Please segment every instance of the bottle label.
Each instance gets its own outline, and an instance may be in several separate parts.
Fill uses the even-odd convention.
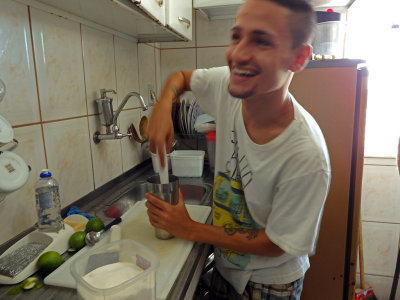
[[[39,194],[39,205],[42,210],[49,209],[54,207],[53,200],[53,194],[51,192],[47,193]]]

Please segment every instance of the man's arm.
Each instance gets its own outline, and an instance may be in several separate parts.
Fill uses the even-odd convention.
[[[148,214],[151,224],[156,227],[166,230],[174,236],[193,241],[210,244],[220,247],[251,254],[270,256],[279,256],[285,252],[270,240],[263,229],[255,229],[225,228],[196,222],[191,219],[186,209],[182,195],[180,192],[178,204],[173,206],[163,201],[152,194],[146,193]]]
[[[171,116],[172,106],[173,103],[179,95],[185,91],[191,90],[190,85],[190,81],[193,71],[194,70],[186,70],[173,73],[169,76],[159,99],[158,103],[154,106],[147,130],[147,132],[149,139],[149,148],[151,152],[156,153],[157,149],[160,154],[161,166],[165,167],[165,160],[163,153],[164,144],[166,144],[167,152],[169,152],[170,147],[171,147],[174,135],[173,125]]]

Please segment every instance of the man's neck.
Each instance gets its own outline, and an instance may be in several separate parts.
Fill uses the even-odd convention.
[[[294,112],[293,105],[288,92],[286,89],[285,93],[277,93],[263,96],[256,99],[242,99],[242,114],[247,133],[252,140],[257,144],[264,144],[270,141],[276,137],[286,129],[294,119]]]

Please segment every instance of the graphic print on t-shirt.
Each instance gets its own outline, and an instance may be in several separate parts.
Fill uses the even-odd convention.
[[[242,170],[239,166],[240,162],[246,162],[245,154],[239,161],[239,154],[235,132],[233,131],[233,137],[231,141],[234,146],[234,150],[229,161],[226,163],[227,171],[223,172],[218,172],[215,179],[213,195],[213,224],[228,229],[254,229],[257,227],[250,215],[246,205],[241,176]],[[243,269],[247,266],[250,260],[250,255],[236,251],[234,251],[229,249],[221,248],[222,253],[230,262]],[[246,173],[247,179],[247,185],[251,180],[251,172],[247,171]],[[247,168],[247,164],[243,165]]]

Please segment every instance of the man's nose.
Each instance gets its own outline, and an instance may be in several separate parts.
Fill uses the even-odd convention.
[[[251,57],[252,55],[252,51],[249,42],[245,39],[244,39],[240,41],[235,45],[234,46],[232,50],[231,58],[237,62],[244,62],[248,61]]]

